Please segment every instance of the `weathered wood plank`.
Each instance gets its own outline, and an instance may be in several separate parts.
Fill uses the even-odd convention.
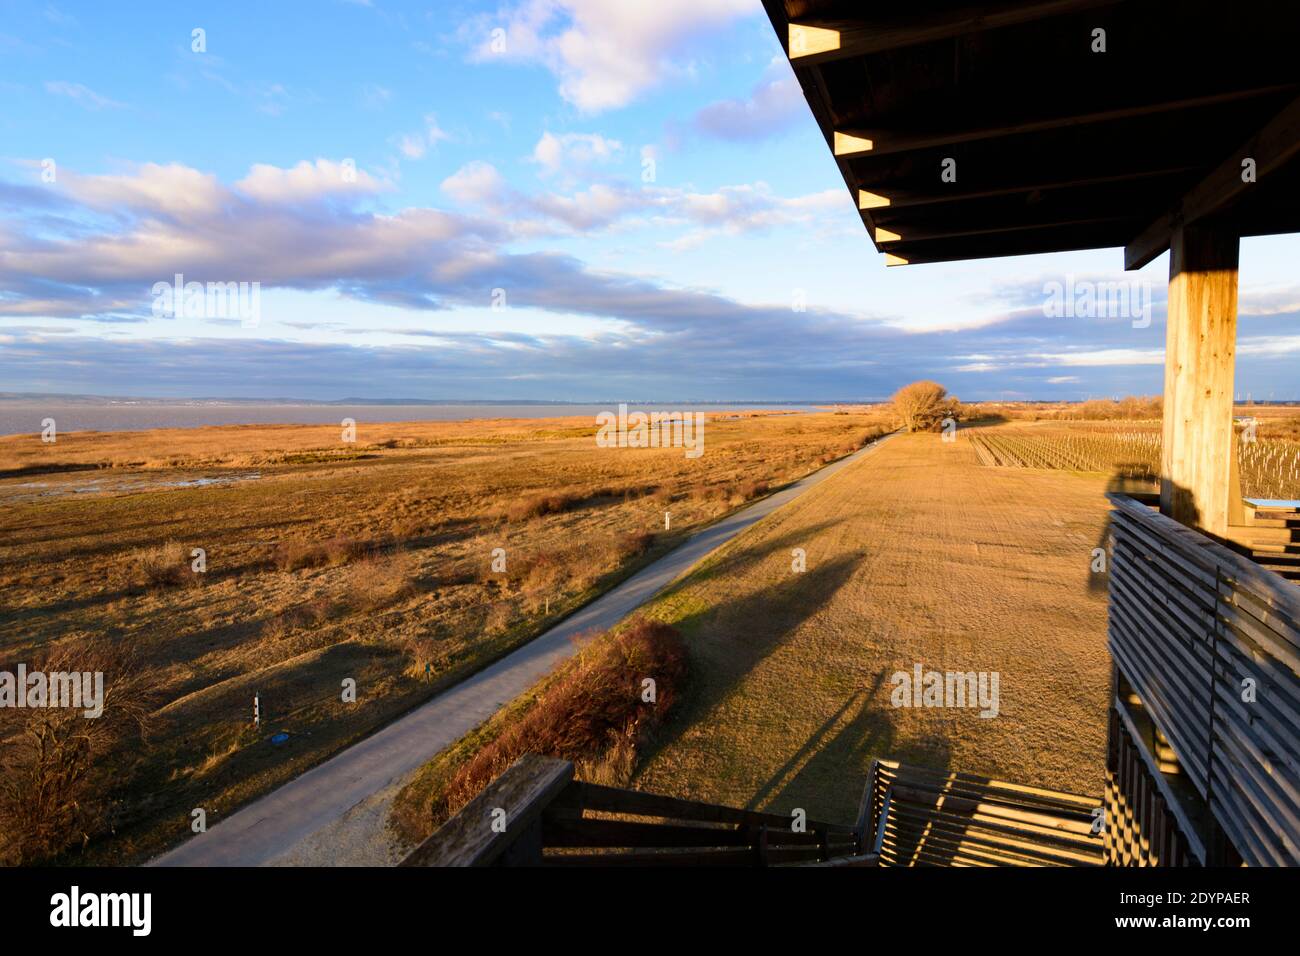
[[[528,754],[522,757],[415,850],[402,862],[401,866],[487,866],[493,864],[531,825],[540,820],[545,807],[573,782],[573,765],[567,761]],[[504,825],[499,832],[493,825],[496,810],[504,810]]]
[[[616,788],[584,782],[578,782],[556,806],[606,812],[655,817],[667,820],[681,820],[732,824],[765,825],[779,829],[790,827],[791,817],[782,815],[709,804],[635,790]],[[807,821],[807,829],[851,833],[852,827],[817,821]]]
[[[755,846],[758,835],[758,827],[741,827],[661,824],[594,818],[546,820],[542,828],[546,847],[616,848],[717,847],[736,847]],[[796,832],[766,828],[768,846],[819,846],[823,841],[817,832]]]

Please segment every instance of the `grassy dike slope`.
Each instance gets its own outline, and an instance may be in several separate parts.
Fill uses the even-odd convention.
[[[852,821],[872,758],[889,757],[1091,794],[1102,792],[1108,671],[1104,577],[1089,574],[1090,551],[1102,543],[1106,514],[1102,480],[1058,472],[980,466],[966,435],[950,445],[930,434],[897,436],[872,456],[828,481],[750,530],[646,609],[649,614],[682,629],[689,649],[691,684],[685,699],[641,763],[632,785],[640,789],[779,812],[802,806],[813,818]],[[891,707],[892,674],[920,662],[926,670],[998,671],[1001,713],[983,720],[974,709],[904,709]],[[800,575],[791,570],[793,548],[805,549],[808,569]]]

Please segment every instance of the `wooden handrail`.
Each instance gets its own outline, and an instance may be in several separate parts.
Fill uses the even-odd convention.
[[[885,826],[891,804],[893,793],[892,784],[885,792],[884,798],[876,830],[872,851],[878,857],[884,844],[885,832]]]
[[[576,781],[570,762],[530,754],[521,758],[407,857],[403,866],[566,865],[758,865],[823,862],[852,857],[856,866],[874,862],[860,857],[858,832],[852,827],[812,820],[796,831],[791,817]]]
[[[521,855],[507,862],[522,864],[541,863],[540,825],[543,811],[573,781],[573,766],[570,762],[527,753],[490,784],[404,860],[401,866],[458,866],[477,867],[495,864],[524,838],[530,838],[537,853]]]

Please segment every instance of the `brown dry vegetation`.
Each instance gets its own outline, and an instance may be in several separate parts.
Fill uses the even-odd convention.
[[[86,719],[84,708],[5,709],[0,715],[0,738],[7,742],[0,755],[0,865],[39,863],[64,849],[71,841],[84,843],[115,824],[116,810],[107,799],[114,760],[138,746],[148,731],[150,713],[158,698],[151,675],[140,667],[130,648],[104,640],[89,639],[74,647],[58,647],[32,661],[32,669],[45,673],[98,672],[104,675],[98,718]]]
[[[673,796],[784,813],[803,807],[809,816],[852,824],[872,758],[893,758],[1088,794],[1101,793],[1109,660],[1105,645],[1104,579],[1090,573],[1092,550],[1104,540],[1106,481],[1069,474],[981,468],[966,432],[953,445],[932,434],[897,435],[867,458],[811,490],[729,543],[642,610],[642,620],[658,620],[683,633],[691,679],[668,720],[644,741],[615,783]],[[494,757],[480,757],[528,718],[550,682],[543,682],[427,764],[397,797],[390,820],[399,836],[413,843],[527,749],[553,752],[525,733]],[[927,670],[1000,673],[1000,713],[983,719],[976,710],[893,708],[891,676],[918,663]],[[792,551],[806,552],[806,571],[794,572]]]
[[[704,456],[687,460],[680,449],[604,449],[594,446],[595,426],[587,419],[453,423],[423,422],[360,426],[356,445],[343,445],[334,426],[253,426],[143,432],[66,434],[51,446],[30,435],[0,437],[0,664],[7,667],[100,636],[133,652],[158,694],[149,744],[103,753],[96,779],[113,783],[96,796],[114,802],[114,838],[89,842],[87,862],[135,862],[189,835],[190,809],[204,806],[210,823],[514,647],[705,523],[858,447],[883,429],[872,415],[743,415],[709,420]],[[256,732],[250,721],[253,693],[261,694],[265,726]],[[259,477],[194,488],[168,482],[244,478],[252,468]],[[340,704],[342,679],[357,680],[358,703]],[[491,571],[491,551],[506,549],[507,572]],[[193,548],[206,551],[206,573],[191,571]],[[266,738],[283,729],[291,738],[277,747]],[[663,532],[663,511],[672,513],[672,531]]]
[[[955,397],[949,396],[945,387],[933,381],[924,380],[913,382],[899,389],[891,399],[892,410],[905,430],[910,432],[938,430],[945,418],[956,418],[961,412],[961,405]]]
[[[634,770],[639,752],[675,705],[687,676],[686,651],[678,631],[660,622],[637,619],[618,632],[595,639],[574,658],[488,722],[426,765],[396,796],[389,820],[400,840],[411,845],[422,840],[525,753],[534,753],[573,761],[578,778],[607,785],[625,785]],[[643,681],[654,680],[654,700],[646,700]]]

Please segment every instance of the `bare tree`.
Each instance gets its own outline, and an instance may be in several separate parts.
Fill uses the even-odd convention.
[[[32,665],[29,672],[59,673],[102,672],[104,676],[101,716],[87,719],[81,709],[51,706],[8,710],[0,739],[0,861],[11,864],[29,864],[47,860],[72,845],[86,842],[107,824],[107,792],[112,782],[105,758],[144,736],[153,706],[152,679],[123,645],[103,639],[60,646]]]
[[[956,414],[959,407],[956,398],[950,397],[942,385],[932,381],[921,380],[902,387],[892,397],[893,408],[903,427],[910,432],[936,429],[945,417]]]

